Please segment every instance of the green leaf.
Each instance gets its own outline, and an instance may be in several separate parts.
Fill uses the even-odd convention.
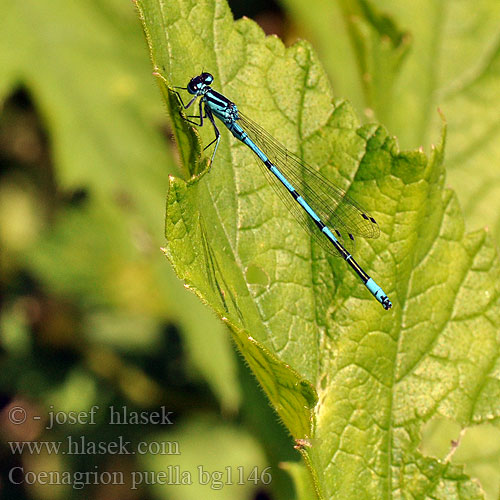
[[[326,76],[309,45],[302,41],[287,49],[276,37],[268,37],[248,18],[234,22],[224,1],[170,1],[167,9],[160,0],[137,0],[137,4],[151,52],[152,62],[167,96],[169,85],[183,86],[203,69],[215,75],[214,87],[229,97],[240,109],[366,207],[378,220],[382,234],[378,240],[358,242],[358,260],[383,286],[395,304],[393,310],[386,313],[340,259],[328,258],[297,224],[262,177],[251,152],[221,126],[222,140],[211,172],[199,168],[207,161],[202,157],[185,166],[189,180],[171,177],[167,202],[166,253],[180,279],[230,326],[234,340],[293,437],[310,471],[318,498],[482,498],[479,488],[459,466],[424,456],[418,449],[422,424],[440,414],[454,419],[462,426],[498,419],[500,414],[497,329],[500,268],[495,247],[485,231],[467,234],[454,192],[444,189],[444,133],[429,157],[418,151],[400,152],[395,141],[380,125],[361,125],[348,102],[333,98]],[[198,151],[181,151],[198,142],[198,131],[179,123],[179,104],[169,97],[167,101],[183,159],[192,158]],[[202,145],[212,141],[213,131],[208,126],[200,130]],[[378,29],[395,32],[391,26],[374,17]]]
[[[372,110],[377,118],[397,135],[402,146],[411,148],[430,145],[435,139],[441,121],[435,109],[440,108],[447,118],[449,126],[446,166],[449,172],[448,181],[459,193],[469,227],[476,228],[487,224],[493,229],[496,240],[500,242],[500,182],[496,167],[500,160],[500,119],[498,111],[500,103],[500,3],[495,0],[481,0],[473,5],[467,2],[443,2],[439,0],[416,2],[410,0],[370,2],[366,0],[342,1],[315,0],[306,3],[299,0],[283,0],[302,30],[307,33],[320,54],[337,93],[350,99],[359,111]],[[403,37],[399,38],[382,32],[366,9],[389,21]],[[388,67],[387,61],[397,63],[399,54],[405,55],[401,62]],[[389,54],[385,64],[380,56]],[[365,26],[365,30],[357,30],[355,26]]]
[[[485,493],[485,498],[498,499],[500,494],[500,476],[498,472],[500,468],[500,429],[489,424],[480,425],[461,430],[457,424],[449,419],[441,418],[434,418],[425,425],[422,434],[422,443],[421,448],[424,453],[438,458],[442,460],[451,460],[456,464],[465,464],[465,470],[467,474],[480,479],[481,486]]]
[[[129,197],[141,207],[141,215],[147,215],[149,225],[153,221],[157,195],[150,186],[166,182],[167,174],[162,164],[164,147],[160,132],[151,127],[150,121],[153,116],[159,117],[160,110],[153,111],[154,93],[141,91],[151,85],[148,66],[142,56],[140,43],[134,43],[141,35],[140,30],[130,29],[130,23],[134,21],[132,8],[128,14],[120,9],[98,8],[90,2],[67,2],[55,0],[49,10],[37,1],[28,0],[20,3],[1,3],[0,14],[5,22],[0,38],[5,58],[0,66],[0,79],[10,82],[10,87],[24,86],[31,95],[52,138],[52,151],[57,171],[57,180],[63,188],[88,187],[100,195],[127,193],[129,185],[134,185]],[[120,24],[112,22],[112,14],[123,17],[122,24],[131,38],[127,44],[121,37]]]
[[[383,2],[377,3],[389,11],[398,25],[411,32],[412,47],[398,78],[394,96],[399,105],[388,118],[389,127],[401,137],[401,143],[408,147],[427,146],[433,139],[439,119],[434,110],[439,106],[449,122],[449,135],[446,165],[450,173],[449,182],[458,192],[462,201],[469,227],[474,228],[490,225],[494,230],[496,241],[500,242],[500,183],[495,166],[500,160],[500,96],[498,90],[500,83],[500,3],[495,0],[482,0],[472,5],[466,2],[441,2],[437,0],[428,0],[418,3],[407,0],[403,2]],[[415,123],[416,127],[408,127],[407,123]],[[430,69],[422,73],[422,67]]]
[[[381,10],[379,4],[374,5],[367,0],[344,1],[314,0],[310,3],[299,0],[281,0],[297,21],[297,28],[307,35],[319,52],[336,94],[347,97],[361,115],[370,120],[375,118],[384,123],[391,118],[393,112],[399,110],[399,104],[394,98],[394,88],[401,69],[405,64],[411,42],[411,36],[409,32],[402,29],[387,15]]]

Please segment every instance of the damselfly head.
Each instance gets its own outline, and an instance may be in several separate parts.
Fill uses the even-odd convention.
[[[204,72],[197,76],[191,79],[187,86],[188,92],[193,95],[202,93],[204,89],[212,83],[214,79],[212,75],[208,72]]]

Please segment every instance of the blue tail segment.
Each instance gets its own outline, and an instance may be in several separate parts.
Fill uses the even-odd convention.
[[[388,310],[392,307],[392,303],[387,296],[380,286],[370,277],[365,284],[365,285],[372,294],[382,305],[384,309]]]
[[[279,143],[262,128],[241,113],[233,102],[212,88],[213,76],[206,72],[192,78],[185,89],[194,96],[186,106],[177,92],[177,94],[184,109],[189,108],[200,96],[199,115],[187,117],[199,119],[199,123],[188,119],[194,125],[203,126],[203,118],[208,118],[212,125],[215,133],[215,138],[209,145],[215,143],[212,161],[219,143],[220,135],[215,123],[214,116],[221,120],[235,138],[247,145],[259,159],[264,168],[264,172],[286,206],[301,224],[321,245],[326,251],[345,260],[375,298],[387,311],[392,307],[392,303],[382,289],[361,267],[350,254],[354,249],[354,234],[368,238],[376,238],[379,234],[379,229],[375,219],[368,214],[341,189],[330,182]]]

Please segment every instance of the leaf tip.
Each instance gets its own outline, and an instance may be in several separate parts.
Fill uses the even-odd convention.
[[[441,116],[442,120],[446,123],[446,119],[444,113],[439,106],[437,109],[438,114]]]

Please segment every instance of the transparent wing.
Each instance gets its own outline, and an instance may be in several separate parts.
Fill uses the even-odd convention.
[[[354,249],[354,234],[367,238],[377,238],[380,232],[376,221],[341,189],[333,184],[275,140],[272,136],[261,127],[240,112],[238,121],[258,147],[262,150],[307,202],[321,219],[323,223],[329,227],[346,249],[352,253]],[[316,238],[323,248],[333,255],[338,256],[337,252],[305,212],[291,196],[286,188],[282,184],[262,163],[258,161],[268,180],[287,207],[306,231]]]
[[[307,233],[314,237],[321,247],[330,254],[336,257],[342,257],[327,238],[319,229],[305,211],[292,197],[289,192],[273,173],[269,171],[262,161],[255,156],[257,163],[270,184],[284,204]],[[355,250],[355,240],[348,237],[346,239],[341,232],[330,226],[330,228],[334,233],[338,240],[346,249],[349,253],[353,254]]]

